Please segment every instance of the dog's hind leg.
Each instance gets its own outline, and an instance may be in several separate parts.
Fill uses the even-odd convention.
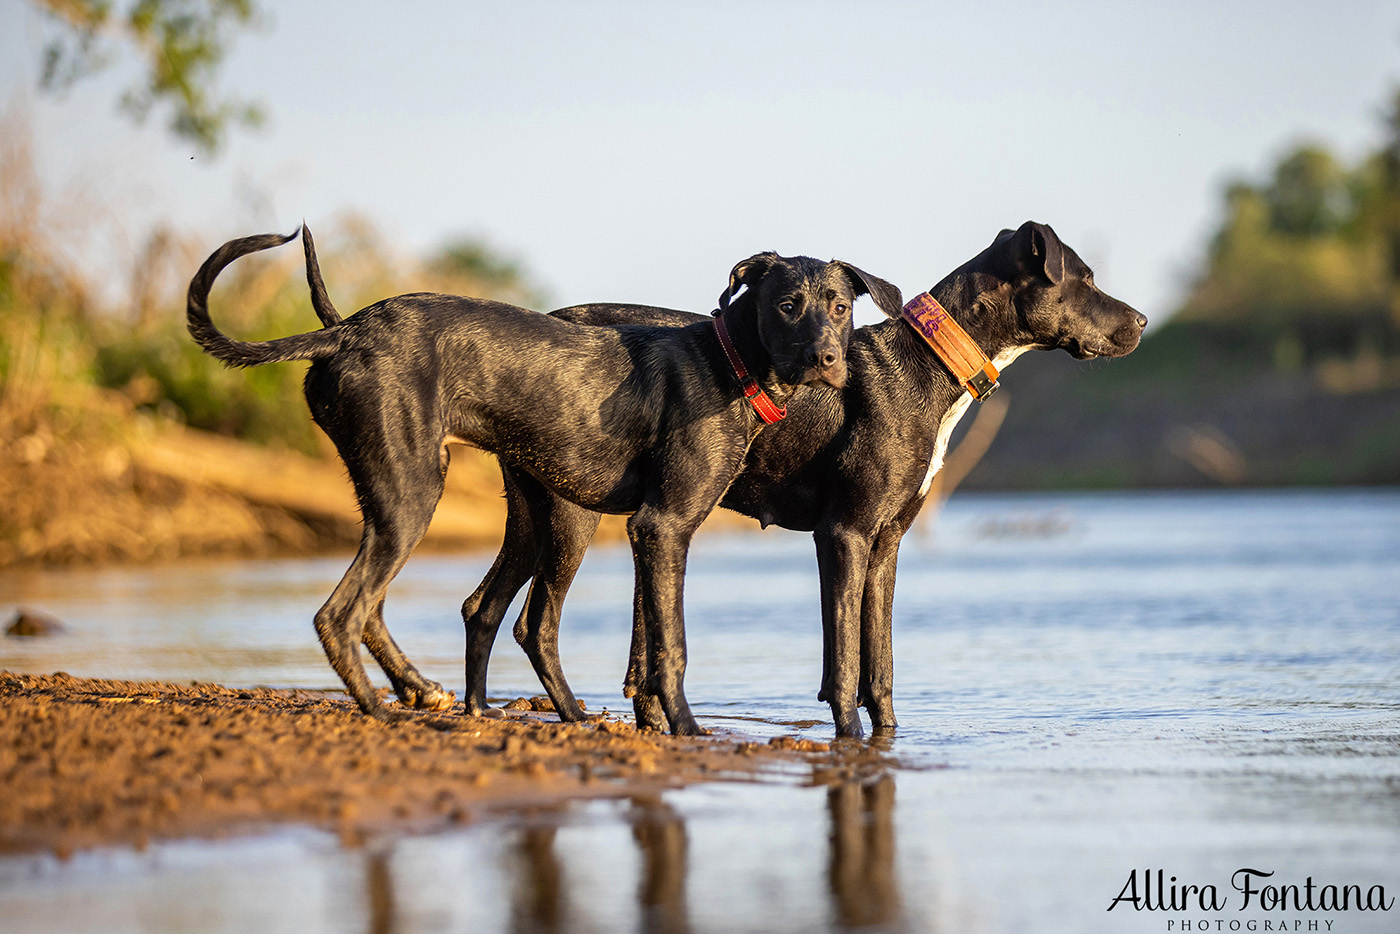
[[[831,628],[831,621],[823,611],[822,616],[822,669],[820,683],[816,698],[820,702],[829,702],[833,694],[834,687],[832,678],[833,664],[833,653],[834,635]],[[818,549],[818,559],[820,562],[820,549]]]
[[[487,708],[486,685],[490,654],[501,622],[516,594],[534,574],[537,561],[537,547],[534,537],[529,501],[523,487],[538,486],[537,481],[502,464],[502,473],[507,504],[507,517],[502,544],[492,566],[475,591],[464,601],[462,609],[465,631],[466,713],[478,715]],[[541,487],[537,495],[547,495]]]
[[[445,710],[450,708],[456,696],[440,684],[423,676],[408,659],[394,641],[383,620],[383,600],[366,623],[364,643],[388,677],[401,703],[406,707],[425,710]]]
[[[391,448],[369,431],[362,430],[350,438],[335,439],[356,489],[364,520],[360,548],[342,580],[315,618],[315,627],[329,661],[365,714],[388,719],[366,674],[359,650],[382,605],[389,584],[401,569],[425,533],[443,489],[443,471],[435,448],[428,453]]]
[[[365,671],[359,652],[367,624],[383,601],[388,584],[402,567],[426,528],[426,521],[416,535],[399,532],[395,527],[381,532],[367,521],[358,553],[344,577],[315,617],[315,627],[328,660],[364,713],[381,718],[387,718]]]
[[[540,550],[525,607],[515,629],[515,637],[522,646],[561,719],[567,721],[581,721],[586,716],[564,677],[558,653],[558,630],[564,599],[600,521],[598,514],[551,495],[540,486],[530,500],[534,508],[534,526],[548,537]]]

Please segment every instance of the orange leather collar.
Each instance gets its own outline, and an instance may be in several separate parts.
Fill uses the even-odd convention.
[[[767,424],[772,424],[784,418],[786,414],[786,407],[778,407],[747,371],[727,331],[722,315],[717,312],[712,322],[726,357],[740,382],[745,396],[761,419]]]
[[[999,371],[977,344],[930,293],[926,292],[916,296],[904,306],[902,317],[929,345],[941,360],[972,396],[980,402],[984,400],[998,388]]]

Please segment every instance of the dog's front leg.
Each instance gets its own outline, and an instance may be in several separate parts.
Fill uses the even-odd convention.
[[[636,574],[637,596],[645,626],[649,664],[648,691],[659,698],[673,735],[698,735],[701,731],[684,696],[683,681],[687,662],[683,612],[683,591],[685,564],[693,526],[684,527],[674,518],[651,506],[643,506],[628,520],[628,532],[632,544]]]
[[[648,655],[648,643],[640,589],[639,585],[634,587],[633,618],[628,667],[624,683],[624,696],[632,698],[637,729],[665,732],[667,728],[666,717],[658,697],[650,692],[649,687],[652,663]]]
[[[492,566],[473,594],[464,601],[462,608],[465,632],[465,711],[478,716],[486,707],[486,685],[490,654],[501,622],[516,594],[535,573],[536,559],[535,530],[526,494],[520,485],[521,478],[503,465],[502,472],[507,501],[507,518],[501,547]]]
[[[860,658],[860,615],[871,546],[869,536],[847,527],[836,526],[818,529],[815,534],[820,579],[824,633],[830,633],[830,663],[828,694],[838,737],[861,737],[863,733],[857,701]]]
[[[892,606],[894,596],[898,550],[904,529],[888,526],[877,537],[870,554],[861,609],[860,686],[859,700],[868,711],[873,729],[877,732],[892,730],[897,726],[893,704]]]

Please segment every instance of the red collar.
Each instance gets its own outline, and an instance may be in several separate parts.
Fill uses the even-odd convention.
[[[713,320],[713,325],[727,359],[740,382],[745,396],[764,423],[772,424],[784,418],[786,414],[786,406],[778,407],[766,393],[748,373],[729,335],[722,316],[718,314]]]
[[[904,307],[902,317],[927,343],[969,393],[980,402],[998,388],[999,371],[977,344],[929,292],[924,292],[916,296]]]

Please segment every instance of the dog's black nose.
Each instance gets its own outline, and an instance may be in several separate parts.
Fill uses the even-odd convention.
[[[1140,312],[1136,314],[1136,321],[1139,328],[1145,328],[1148,322],[1147,317]]]
[[[839,360],[839,355],[836,351],[829,349],[824,351],[820,351],[814,348],[808,351],[806,362],[811,366],[826,368],[833,366]]]

